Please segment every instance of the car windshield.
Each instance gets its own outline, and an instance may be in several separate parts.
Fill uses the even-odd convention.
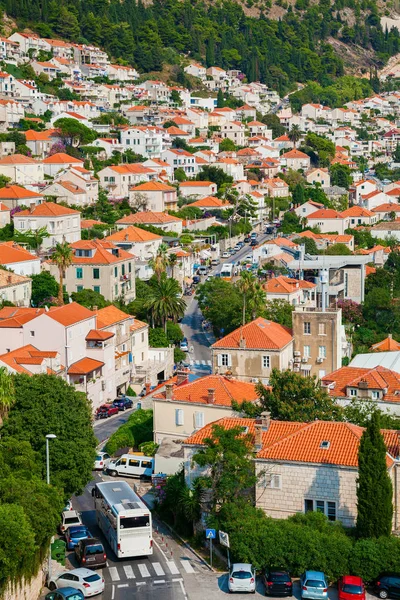
[[[290,578],[287,573],[281,572],[273,572],[275,573],[270,573],[268,576],[268,580],[274,582],[290,582]]]
[[[70,528],[70,536],[76,538],[84,538],[88,536],[88,533],[87,529],[73,529],[72,532]]]
[[[87,546],[86,549],[86,555],[104,554],[104,550],[102,546],[103,545],[98,544],[98,545]]]
[[[65,524],[79,523],[79,518],[77,517],[66,517],[65,520]]]
[[[67,596],[66,597],[67,600],[82,600],[82,595],[80,593],[76,592],[73,593]]]
[[[248,571],[236,571],[232,573],[232,577],[238,579],[242,579],[242,580],[246,579],[250,579],[252,577],[252,573]]]
[[[97,455],[96,457],[96,461],[101,461],[102,460],[102,456],[101,455]]]
[[[361,595],[363,592],[363,590],[361,586],[350,584],[343,584],[342,589],[343,592],[351,594]]]
[[[325,585],[323,581],[319,580],[316,580],[308,579],[305,585],[308,587],[323,588],[325,587]]]
[[[89,583],[97,581],[101,579],[101,577],[96,573],[93,574],[83,578],[84,581]]]

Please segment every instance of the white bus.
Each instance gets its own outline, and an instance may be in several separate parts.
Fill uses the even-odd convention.
[[[220,277],[225,280],[229,281],[232,279],[233,265],[230,263],[224,263],[222,266],[220,273]]]
[[[139,497],[125,481],[116,480],[109,482],[97,482],[92,491],[95,507],[97,524],[105,536],[115,555],[120,558],[144,556],[153,554],[152,525],[152,517],[150,511]]]

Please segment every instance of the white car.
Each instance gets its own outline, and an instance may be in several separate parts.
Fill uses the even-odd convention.
[[[83,525],[80,514],[74,510],[67,510],[62,512],[61,519],[61,523],[59,529],[61,534],[64,534],[67,529],[71,526]]]
[[[229,593],[236,592],[242,592],[255,593],[256,587],[256,578],[255,571],[251,564],[243,563],[237,563],[232,565],[229,573],[228,586]]]
[[[94,466],[94,470],[102,470],[106,468],[111,459],[110,455],[104,452],[98,452],[95,459]]]
[[[223,251],[222,258],[230,258],[231,254],[230,252],[225,251],[224,253]]]
[[[48,586],[51,591],[65,587],[71,587],[81,591],[85,598],[94,596],[103,593],[105,585],[103,577],[94,571],[86,568],[79,568],[56,575],[49,580]]]

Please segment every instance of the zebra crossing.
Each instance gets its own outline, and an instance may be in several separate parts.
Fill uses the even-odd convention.
[[[188,362],[190,362],[190,366],[199,367],[203,366],[204,367],[206,366],[211,368],[212,364],[211,360],[194,360],[192,359]]]
[[[175,575],[180,575],[181,571],[187,574],[195,574],[196,570],[190,560],[184,558],[179,560],[168,560],[163,563],[157,562],[136,563],[125,565],[111,566],[104,570],[103,575],[113,583],[117,584],[126,580],[149,580],[152,578]]]

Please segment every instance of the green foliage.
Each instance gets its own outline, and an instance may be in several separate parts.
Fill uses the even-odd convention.
[[[324,252],[324,254],[329,255],[339,255],[343,256],[347,255],[351,255],[353,254],[346,244],[342,243],[338,243],[328,246],[328,247]]]
[[[166,334],[169,342],[173,344],[179,344],[180,341],[182,341],[184,336],[181,328],[179,324],[175,323],[169,321],[167,324]]]
[[[37,549],[34,532],[29,520],[22,507],[16,504],[0,504],[0,585],[3,590],[8,580],[14,580],[19,578],[24,573],[28,575],[34,574]]]
[[[237,289],[230,283],[219,278],[215,278],[198,286],[196,295],[201,309],[205,318],[211,322],[215,331],[226,334],[240,326],[242,310],[242,299]]]
[[[229,152],[233,151],[233,152],[237,150],[236,146],[232,140],[228,138],[224,138],[219,144],[219,151],[222,152]]]
[[[338,78],[334,83],[325,86],[319,83],[315,82],[310,83],[302,89],[290,95],[289,99],[292,107],[296,111],[300,110],[302,105],[308,103],[320,103],[328,105],[333,108],[340,107],[347,102],[356,99],[367,97],[373,93],[369,80],[346,75]],[[327,60],[331,50],[325,46],[326,53],[324,59]],[[317,79],[317,77],[310,76],[309,79]]]
[[[147,456],[154,456],[158,449],[159,445],[152,441],[147,441],[149,442],[144,442],[139,445],[139,449],[141,453],[142,452]]]
[[[331,185],[335,186],[344,187],[347,191],[352,183],[351,171],[348,165],[343,165],[339,163],[334,163],[336,164],[331,165],[330,169]]]
[[[127,422],[125,423],[111,435],[105,446],[105,451],[112,455],[119,449],[126,446],[138,449],[139,445],[143,443],[152,441],[153,435],[153,410],[146,410],[140,409],[131,414]]]
[[[220,188],[224,184],[229,184],[233,183],[233,177],[227,175],[221,168],[210,165],[203,165],[201,171],[196,175],[196,180],[205,181],[210,181],[216,184]]]
[[[91,310],[95,306],[99,309],[109,306],[110,302],[106,301],[103,295],[93,290],[89,289],[84,289],[78,292],[72,292],[71,297],[73,301]]]
[[[91,424],[91,407],[83,394],[75,391],[73,387],[57,376],[43,374],[30,376],[22,374],[14,378],[15,396],[15,403],[4,424],[2,431],[2,439],[6,444],[10,437],[23,442],[29,442],[34,451],[40,454],[42,475],[45,471],[45,436],[50,432],[57,435],[57,439],[52,441],[51,464],[52,483],[59,489],[63,489],[66,497],[82,490],[86,484],[90,481],[95,453],[96,441]]]
[[[297,183],[293,191],[292,196],[293,204],[296,205],[301,205],[306,201],[304,189],[304,186],[299,183]]]
[[[302,231],[302,227],[300,223],[300,219],[295,212],[289,211],[285,213],[281,223],[280,232],[283,234],[298,233]]]
[[[318,249],[315,240],[312,238],[304,237],[301,237],[294,239],[293,242],[299,245],[304,245],[305,247],[305,251],[306,253],[311,255],[315,255],[319,254],[319,250]]]
[[[286,129],[281,123],[279,118],[276,114],[272,113],[268,113],[261,117],[261,121],[269,127],[272,131],[272,137],[274,138],[282,136],[286,133]]]
[[[154,328],[150,327],[149,330],[149,346],[153,348],[163,348],[168,347],[169,342],[166,334],[162,328]]]
[[[181,296],[181,291],[180,284],[174,278],[167,278],[166,274],[162,273],[160,279],[154,282],[151,288],[150,294],[145,302],[145,306],[148,311],[153,324],[158,324],[162,326],[166,332],[167,321],[170,317],[174,321],[183,316],[185,311],[186,305]]]
[[[286,327],[291,328],[292,326],[292,314],[294,307],[288,302],[282,299],[276,299],[274,300],[267,300],[265,303],[265,309],[263,312],[263,316],[267,319],[275,322]]]
[[[365,431],[361,438],[358,455],[359,468],[357,486],[357,533],[360,538],[377,538],[390,535],[392,530],[393,502],[393,491],[391,479],[388,473],[386,461],[386,445],[380,430],[380,421],[378,413],[373,413]]]
[[[388,411],[384,412],[378,408],[376,401],[367,398],[363,399],[354,398],[344,407],[344,416],[346,421],[358,425],[362,427],[366,427],[370,421],[373,414],[378,414],[381,428],[386,429],[400,429],[400,423],[399,418]]]
[[[157,497],[156,510],[161,519],[171,524],[175,530],[184,535],[190,536],[193,535],[193,525],[200,519],[200,496],[201,486],[199,482],[195,482],[193,489],[189,489],[185,482],[184,473],[183,469],[177,473],[168,477],[165,485],[156,490]]]
[[[55,278],[47,271],[42,271],[41,273],[31,276],[32,282],[32,292],[31,301],[34,306],[40,306],[44,304],[50,304],[55,303],[59,289],[59,285]]]
[[[55,121],[54,126],[60,131],[60,136],[68,146],[72,146],[75,140],[79,140],[79,145],[90,145],[97,137],[96,132],[79,122],[75,119],[71,118],[61,118]]]

